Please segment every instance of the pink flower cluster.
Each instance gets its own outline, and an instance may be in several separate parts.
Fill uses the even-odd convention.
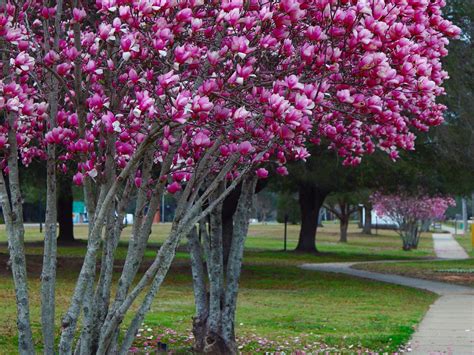
[[[350,164],[357,164],[364,155],[379,147],[396,159],[398,149],[413,149],[415,137],[413,130],[425,130],[442,122],[443,106],[436,103],[436,97],[443,94],[442,84],[447,75],[441,66],[441,58],[447,54],[448,38],[458,36],[460,30],[440,15],[445,0],[301,0],[259,1],[227,0],[218,2],[157,0],[96,0],[95,4],[84,1],[79,9],[65,3],[60,23],[61,33],[56,50],[51,49],[56,7],[46,8],[41,1],[31,1],[22,6],[7,2],[0,10],[0,45],[9,58],[0,65],[6,75],[0,79],[0,117],[12,117],[22,157],[26,164],[36,157],[44,158],[47,144],[55,144],[60,150],[60,168],[76,170],[74,182],[81,185],[85,177],[98,178],[104,172],[105,152],[113,152],[118,169],[122,169],[153,130],[161,132],[155,139],[155,163],[160,162],[173,151],[173,172],[167,176],[170,192],[179,191],[182,183],[188,181],[198,160],[217,143],[219,152],[210,169],[217,172],[233,155],[238,157],[229,179],[238,175],[240,166],[257,165],[274,159],[279,173],[286,174],[284,166],[289,159],[305,159],[308,155],[304,146],[308,139],[318,143],[323,138]],[[51,78],[58,80],[61,97],[56,116],[57,128],[46,125]],[[5,119],[0,128],[0,163],[4,168],[8,150],[7,129],[10,122]],[[255,173],[262,179],[269,173],[261,167]],[[136,180],[139,185],[155,182]],[[178,150],[170,148],[178,142]]]
[[[377,214],[384,216],[388,216],[396,220],[407,220],[409,219],[421,221],[442,220],[445,218],[445,213],[448,208],[457,205],[453,198],[449,197],[437,196],[433,197],[426,195],[417,196],[406,192],[401,192],[398,194],[394,194],[388,195],[378,192],[372,195],[371,199],[373,203],[373,207]]]

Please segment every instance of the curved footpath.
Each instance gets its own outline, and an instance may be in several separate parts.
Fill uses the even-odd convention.
[[[363,278],[395,284],[431,291],[441,296],[429,309],[411,340],[412,354],[451,354],[455,355],[474,354],[474,288],[427,280],[389,274],[384,274],[373,272],[353,269],[352,266],[362,262],[350,262],[348,263],[306,264],[300,265],[303,269],[326,272],[340,273]],[[466,252],[450,234],[433,234],[435,252],[439,259],[465,259],[469,258]]]

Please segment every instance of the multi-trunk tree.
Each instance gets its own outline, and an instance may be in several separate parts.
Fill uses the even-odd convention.
[[[381,216],[387,216],[397,224],[397,230],[403,241],[403,250],[407,251],[417,248],[424,226],[429,225],[434,221],[440,221],[444,219],[444,214],[449,207],[455,205],[455,201],[449,197],[436,196],[432,197],[428,195],[415,194],[404,191],[394,194],[384,194],[380,192],[373,194],[371,198],[375,212]]]
[[[340,235],[339,242],[343,243],[347,243],[348,239],[347,238],[348,230],[350,219],[353,214],[359,210],[358,203],[355,194],[351,193],[343,193],[339,192],[331,195],[325,201],[324,205],[330,212],[334,214],[339,221],[340,227]]]
[[[47,206],[41,291],[41,319],[44,353],[126,353],[164,279],[182,239],[195,233],[195,226],[210,217],[209,252],[192,254],[195,274],[206,257],[210,293],[201,293],[203,277],[195,277],[200,286],[195,288],[198,320],[202,304],[209,304],[209,313],[203,326],[205,344],[217,344],[221,352],[236,352],[233,327],[243,246],[256,178],[265,178],[269,172],[259,165],[273,162],[278,173],[286,174],[285,163],[291,159],[304,159],[309,155],[304,146],[309,136],[315,144],[324,136],[347,164],[358,164],[361,156],[379,147],[395,158],[399,149],[412,149],[415,137],[412,129],[427,129],[442,122],[443,106],[434,102],[447,75],[441,68],[440,57],[446,55],[446,37],[458,36],[459,30],[441,16],[442,1],[381,1],[286,0],[265,2],[236,0],[216,1],[189,0],[180,2],[165,0],[132,1],[98,0],[94,2],[32,1],[0,1],[0,53],[1,57],[0,102],[0,197],[7,230],[17,302],[20,354],[35,353],[30,321],[28,283],[23,242],[22,200],[18,164],[20,158],[26,166],[33,158],[47,161]],[[59,326],[55,324],[57,185],[58,174],[72,171],[74,183],[83,187],[89,221],[87,250],[71,300]],[[170,233],[143,275],[138,273],[163,190],[176,195],[177,207]],[[220,226],[221,204],[239,183],[243,187],[233,224],[233,237],[224,280]],[[136,196],[135,216],[128,251],[115,293],[111,292],[115,251],[123,228],[123,215],[131,197]],[[132,306],[136,306],[129,325],[123,330],[123,319]],[[55,344],[55,335],[60,328],[59,348]]]

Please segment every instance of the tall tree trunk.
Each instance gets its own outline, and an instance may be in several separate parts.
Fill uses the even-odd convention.
[[[44,349],[45,353],[54,353],[55,327],[55,300],[57,245],[57,198],[56,187],[57,189],[56,174],[55,147],[49,144],[48,149],[47,170],[47,196],[46,207],[44,248],[41,281],[41,314]]]
[[[328,192],[322,190],[311,184],[302,184],[299,185],[299,201],[301,213],[301,226],[299,236],[298,244],[295,251],[306,252],[317,252],[316,243],[316,234],[318,226],[319,212],[323,204]]]
[[[223,203],[222,210],[222,241],[223,247],[224,269],[226,268],[230,251],[233,236],[234,228],[234,215],[236,211],[238,203],[241,193],[242,184],[239,184],[237,188],[229,194]]]
[[[71,181],[68,177],[64,176],[59,179],[59,191],[57,200],[58,208],[57,219],[59,226],[58,243],[72,243],[75,241],[74,234],[74,226],[72,217],[73,213],[73,193],[72,188]]]
[[[224,266],[224,271],[227,267],[228,259],[230,251],[233,236],[234,232],[234,216],[236,212],[241,194],[242,188],[242,182],[227,196],[223,203],[222,210],[222,234],[223,244]],[[267,186],[268,180],[258,180],[255,189],[255,194],[256,194],[263,190]]]
[[[218,343],[221,339],[221,310],[223,290],[224,280],[223,257],[222,234],[222,204],[220,204],[211,212],[210,219],[210,237],[208,263],[213,267],[208,267],[209,287],[209,301],[208,338],[210,343]],[[217,196],[224,188],[222,183],[221,186],[216,192]]]
[[[340,220],[340,238],[339,242],[346,243],[347,241],[347,234],[349,222],[349,219],[343,218],[341,219]]]
[[[339,200],[336,205],[327,205],[326,207],[339,219],[340,223],[340,238],[339,242],[347,243],[347,234],[350,218],[353,213],[357,211],[356,207],[352,206],[344,200]]]
[[[254,203],[254,197],[256,189],[257,181],[256,177],[250,177],[243,181],[242,191],[237,208],[235,219],[234,232],[229,260],[226,271],[226,283],[222,321],[222,333],[226,348],[231,350],[233,353],[237,353],[237,348],[235,338],[235,315],[237,304],[237,300],[244,248],[246,238],[248,233],[249,221]]]
[[[8,120],[9,129],[8,134],[8,141],[10,145],[10,155],[8,159],[9,175],[9,192],[3,175],[3,171],[0,171],[0,201],[5,222],[8,240],[8,246],[15,289],[17,312],[18,346],[19,354],[34,354],[34,344],[32,338],[32,334],[30,318],[28,283],[24,245],[24,234],[23,213],[18,164],[18,150],[15,131],[12,129],[15,125],[15,121],[13,117],[9,115]]]
[[[468,230],[468,221],[467,204],[467,200],[464,196],[462,199],[462,212],[463,224],[463,228],[464,234],[467,234]]]
[[[421,232],[418,226],[418,221],[414,220],[404,221],[400,226],[400,234],[402,238],[403,244],[403,250],[408,251],[413,249],[417,249]]]
[[[188,236],[191,259],[196,311],[196,315],[193,320],[194,350],[200,353],[225,354],[233,354],[237,352],[234,329],[236,303],[244,246],[248,230],[249,219],[253,204],[253,198],[255,193],[256,177],[249,177],[243,183],[237,199],[237,205],[230,206],[232,210],[233,231],[227,266],[223,268],[222,256],[223,244],[216,239],[222,231],[221,227],[214,225],[223,223],[218,218],[226,213],[220,210],[219,205],[211,214],[211,234],[207,233],[204,223],[200,222],[202,247],[196,232],[192,231]],[[210,292],[207,293],[202,248],[207,256],[207,276]]]
[[[207,331],[207,321],[209,313],[208,292],[207,294],[204,259],[201,246],[196,228],[194,228],[188,235],[188,242],[191,259],[191,264],[193,283],[193,287],[195,303],[196,313],[193,319],[194,351],[201,354],[204,350],[206,344],[205,340]],[[202,242],[207,243],[207,234],[205,223],[200,222],[201,239],[206,239]]]
[[[13,211],[8,196],[6,184],[3,176],[3,172],[0,172],[0,200],[5,223],[8,240],[8,244],[15,290],[17,313],[18,345],[19,354],[34,354],[34,351],[30,321],[29,302],[26,268],[26,261],[24,253],[22,230],[18,230],[16,220],[16,218],[23,218]]]
[[[372,222],[371,224],[372,218],[372,207],[370,204],[366,204],[365,206],[364,204],[364,216],[363,233],[366,234],[370,235],[373,233],[371,232],[372,226]]]

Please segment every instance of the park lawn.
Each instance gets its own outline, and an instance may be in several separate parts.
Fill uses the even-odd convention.
[[[426,279],[452,283],[474,287],[474,258],[464,260],[440,260],[399,262],[356,264],[354,268],[384,273],[395,274]]]
[[[409,339],[415,327],[437,296],[428,292],[334,274],[302,270],[293,265],[263,264],[246,263],[243,270],[239,300],[236,331],[242,351],[255,352],[273,351],[316,350],[329,347],[335,351],[346,351],[360,348],[375,351],[395,351]],[[173,266],[165,283],[153,304],[136,344],[142,348],[144,341],[152,345],[158,339],[169,344],[171,350],[183,350],[189,347],[190,341],[189,337],[193,307],[192,283],[189,266],[186,262],[177,262]],[[0,342],[1,352],[7,354],[16,353],[15,311],[13,286],[10,276],[2,271],[0,283],[0,297],[3,306],[0,310]],[[74,286],[77,270],[73,271],[62,264],[58,271],[57,304],[58,322],[67,305]],[[31,265],[30,274],[31,309],[35,341],[40,345],[41,337],[39,326],[39,265]]]
[[[466,251],[471,257],[474,257],[474,249],[472,243],[471,237],[471,233],[466,234],[468,235],[456,235],[455,238],[459,243]]]
[[[339,225],[334,222],[326,222],[323,228],[318,228],[317,245],[320,255],[301,254],[299,258],[293,255],[289,258],[285,257],[283,253],[275,253],[283,250],[283,234],[284,228],[282,224],[250,224],[246,247],[247,257],[266,262],[277,257],[282,261],[288,259],[288,263],[301,262],[365,261],[370,260],[427,258],[434,257],[433,245],[431,234],[423,233],[418,250],[402,251],[400,238],[396,232],[389,230],[379,230],[377,235],[366,235],[361,233],[356,224],[350,224],[348,238],[348,243],[339,243]],[[84,256],[87,231],[87,225],[75,226],[75,236],[81,243],[59,249],[59,256]],[[159,246],[165,239],[170,230],[170,223],[154,225],[152,231],[146,256],[150,258],[154,257]],[[25,228],[26,252],[30,255],[40,255],[43,251],[41,240],[42,236],[39,232],[39,228],[35,226]],[[288,225],[287,250],[294,250],[297,244],[299,229],[299,225]],[[127,251],[127,242],[130,236],[131,226],[125,228],[120,245],[117,251],[117,259],[124,259]],[[4,226],[0,226],[0,253],[7,253],[6,239]],[[187,259],[185,240],[183,240],[181,249],[178,253],[178,258]]]
[[[432,238],[429,234],[423,235],[419,250],[408,252],[402,251],[400,238],[392,231],[379,231],[379,236],[362,235],[354,224],[350,226],[349,240],[347,244],[338,243],[338,224],[329,223],[318,231],[319,254],[308,254],[282,251],[283,226],[277,224],[251,225],[246,245],[236,330],[243,351],[286,350],[307,350],[333,347],[334,351],[360,348],[375,351],[395,351],[409,339],[414,327],[437,296],[427,292],[359,279],[341,275],[301,270],[296,265],[309,262],[359,261],[390,259],[425,259],[433,256]],[[190,340],[189,336],[193,306],[193,300],[188,257],[183,244],[164,285],[153,305],[136,345],[143,347],[143,343],[160,339],[174,349],[189,348]],[[86,240],[82,240],[77,244],[59,247],[58,280],[58,321],[68,302],[85,249]],[[14,294],[10,274],[0,269],[0,297],[4,306],[0,311],[0,346],[8,353],[14,353],[16,345]],[[26,248],[31,282],[33,323],[36,341],[40,343],[39,314],[39,277],[42,249],[41,239],[37,226],[26,229]],[[146,256],[148,261],[155,256],[157,249],[169,230],[169,224],[155,225]],[[288,249],[294,249],[297,240],[298,226],[288,226]],[[126,236],[117,251],[117,264],[126,256]],[[84,238],[87,226],[78,226],[75,235]],[[4,242],[0,247],[0,252],[6,261],[6,246]],[[4,232],[0,231],[0,239],[5,240]],[[76,271],[70,269],[75,264]]]

